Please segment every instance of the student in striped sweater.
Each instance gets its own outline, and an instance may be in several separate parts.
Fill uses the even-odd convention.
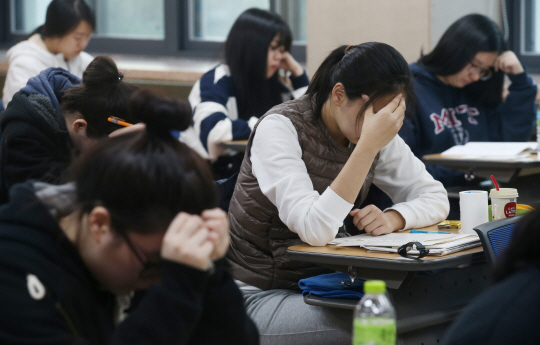
[[[242,13],[232,27],[225,44],[225,64],[221,64],[205,74],[196,83],[189,96],[189,101],[193,109],[193,126],[181,134],[181,139],[203,156],[212,162],[216,179],[227,177],[238,171],[243,158],[243,153],[227,151],[220,146],[223,141],[247,139],[259,117],[272,107],[285,101],[301,96],[305,91],[309,81],[305,72],[299,63],[290,54],[292,35],[289,27],[278,15],[264,10],[252,8]]]

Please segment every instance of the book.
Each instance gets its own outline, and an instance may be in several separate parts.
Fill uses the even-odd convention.
[[[373,236],[369,234],[363,234],[354,236],[335,239],[328,243],[340,246],[357,246],[365,248],[371,251],[397,253],[397,250],[400,246],[409,242],[420,242],[430,251],[429,255],[444,255],[476,247],[482,245],[477,234],[454,234],[422,233],[392,233],[379,236]],[[411,254],[416,254],[419,252],[412,249]]]

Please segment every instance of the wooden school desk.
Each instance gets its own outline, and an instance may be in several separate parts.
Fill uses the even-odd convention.
[[[489,178],[492,173],[497,181],[504,187],[517,188],[519,193],[518,202],[531,205],[540,200],[540,161],[537,154],[530,154],[527,156],[514,159],[465,159],[460,156],[450,156],[438,154],[423,155],[422,161],[427,165],[439,165],[454,169],[468,173],[472,171],[477,178]]]
[[[247,146],[247,144],[248,140],[237,140],[235,141],[231,141],[223,142],[221,145],[226,148],[232,149],[238,151],[244,152]]]
[[[398,254],[382,253],[368,253],[366,249],[355,247],[339,247],[332,245],[321,247],[314,247],[304,244],[287,248],[287,254],[290,259],[313,263],[346,273],[356,270],[358,278],[383,280],[387,283],[388,293],[397,312],[397,322],[398,344],[438,344],[447,328],[466,304],[489,285],[488,269],[481,246],[445,256],[428,256],[420,261],[403,259]],[[321,298],[315,297],[305,297],[305,303],[330,307],[352,309],[358,301]],[[425,229],[436,231],[434,226]]]

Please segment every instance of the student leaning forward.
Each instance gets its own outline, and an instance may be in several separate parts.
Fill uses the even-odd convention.
[[[428,174],[423,163],[415,157],[397,133],[403,122],[406,101],[412,95],[412,75],[404,58],[393,48],[385,44],[372,42],[353,46],[342,46],[334,50],[319,67],[304,97],[275,106],[259,120],[249,141],[229,210],[232,240],[231,249],[227,256],[235,276],[242,284],[248,312],[259,328],[262,344],[351,344],[352,312],[308,306],[297,291],[299,279],[330,272],[318,266],[289,260],[285,253],[287,247],[304,242],[316,246],[323,246],[336,237],[344,235],[343,220],[350,212],[355,227],[377,236],[401,229],[428,226],[446,218],[449,206],[446,192],[441,184]],[[383,211],[372,205],[358,209],[372,182],[392,197],[395,205]]]

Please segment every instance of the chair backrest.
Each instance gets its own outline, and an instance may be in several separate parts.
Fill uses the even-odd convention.
[[[513,237],[515,228],[517,223],[521,217],[513,217],[489,222],[478,226],[474,228],[478,235],[482,244],[487,263],[493,265],[498,257],[502,254],[507,246],[511,241]]]

